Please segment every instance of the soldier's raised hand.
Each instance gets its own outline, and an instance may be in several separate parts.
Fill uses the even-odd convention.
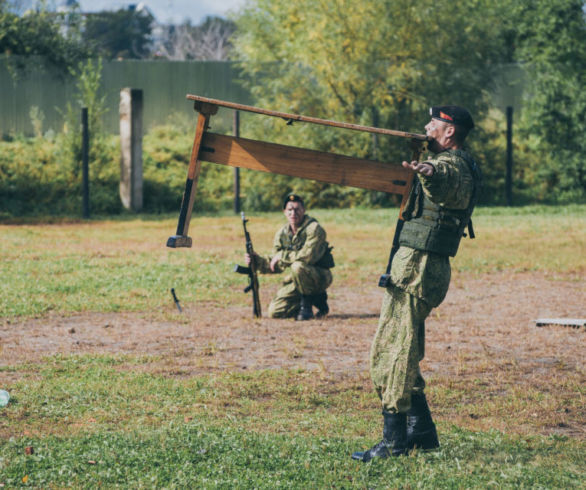
[[[434,168],[431,164],[423,162],[414,161],[410,162],[404,161],[402,163],[403,167],[408,168],[416,172],[428,177],[432,176],[434,172]]]

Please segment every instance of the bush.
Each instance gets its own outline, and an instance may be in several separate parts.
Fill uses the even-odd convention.
[[[11,142],[1,142],[0,161],[0,207],[3,218],[42,215],[75,215],[81,213],[82,202],[81,179],[81,164],[64,158],[65,148],[64,136],[61,134],[54,138],[18,138]],[[108,140],[101,147],[100,154],[90,162],[90,188],[92,212],[107,214],[120,212],[121,207],[117,198],[119,175],[118,167],[112,167],[111,162],[116,160],[116,143]]]
[[[81,166],[78,144],[79,131],[65,131],[56,135],[41,132],[42,115],[34,113],[38,129],[36,138],[15,137],[12,141],[0,142],[0,219],[47,215],[80,216],[82,211]],[[143,211],[150,213],[178,212],[183,194],[193,139],[192,122],[173,117],[173,122],[153,128],[145,135],[143,142]],[[249,211],[266,211],[280,209],[283,197],[291,191],[302,195],[310,208],[388,207],[398,204],[398,196],[244,169],[241,172],[241,195],[244,208]],[[90,210],[93,215],[113,215],[125,212],[119,197],[120,160],[119,137],[100,133],[91,139],[90,162]],[[484,122],[486,129],[478,130],[471,139],[472,152],[482,166],[485,177],[485,185],[481,200],[481,204],[500,204],[504,202],[505,146],[504,135],[497,130],[504,125],[502,114],[493,110]],[[527,173],[528,163],[533,157],[532,139],[518,143],[515,149],[514,188],[515,204],[583,200],[583,194],[570,192],[553,194],[544,190],[551,185],[546,174],[539,180],[535,173]],[[231,209],[233,201],[233,168],[204,162],[198,180],[195,204],[196,212],[213,212]]]

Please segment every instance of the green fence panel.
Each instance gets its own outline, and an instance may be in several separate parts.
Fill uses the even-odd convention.
[[[239,70],[233,62],[212,61],[124,60],[104,62],[102,76],[102,88],[108,111],[104,118],[104,127],[110,132],[117,134],[119,130],[118,111],[120,89],[127,87],[142,89],[144,100],[144,127],[146,131],[154,125],[166,122],[170,116],[177,114],[193,115],[193,104],[184,97],[189,93],[241,103],[250,103],[250,97],[241,84]],[[64,112],[67,102],[76,103],[77,96],[75,82],[71,77],[61,77],[43,68],[41,63],[31,66],[26,73],[16,79],[9,73],[6,58],[0,58],[0,134],[5,136],[12,133],[32,134],[33,130],[30,113],[32,107],[38,107],[44,116],[43,131],[50,129],[57,131],[62,128],[63,118],[59,111]]]

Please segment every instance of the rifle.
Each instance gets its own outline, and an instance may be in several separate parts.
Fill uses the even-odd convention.
[[[378,286],[385,288],[389,286],[390,282],[390,273],[394,256],[400,246],[399,241],[404,222],[403,211],[409,197],[408,192],[402,196],[402,201],[400,207],[399,217],[396,226],[391,249],[386,270],[386,272],[380,276]],[[426,141],[411,140],[411,146],[412,152],[411,161],[418,161],[422,152],[426,150],[428,142]],[[415,174],[412,171],[407,178],[407,189],[411,189]]]
[[[246,244],[246,251],[251,258],[250,267],[244,267],[239,265],[235,265],[234,272],[242,274],[247,274],[249,278],[249,284],[244,290],[245,293],[252,290],[253,300],[253,315],[256,319],[262,317],[259,290],[259,286],[254,258],[254,254],[253,247],[250,235],[246,227],[247,220],[243,211],[241,214]]]

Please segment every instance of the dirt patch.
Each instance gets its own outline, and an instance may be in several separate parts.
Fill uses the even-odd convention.
[[[353,378],[368,384],[368,357],[370,344],[376,328],[383,291],[375,285],[359,290],[350,289],[334,284],[330,293],[331,314],[327,318],[305,322],[251,318],[251,307],[222,306],[210,304],[187,304],[182,314],[176,313],[171,300],[167,312],[156,314],[101,313],[79,314],[66,317],[55,315],[19,322],[4,321],[0,326],[1,366],[39,362],[43,357],[56,354],[111,353],[158,356],[160,360],[148,364],[148,370],[171,376],[189,376],[223,370],[247,370],[281,368],[301,368],[318,372],[332,378]],[[586,292],[580,277],[558,277],[534,273],[496,273],[476,276],[455,274],[448,296],[439,309],[433,311],[426,324],[426,357],[421,366],[426,379],[450,380],[459,386],[470,386],[472,399],[475,392],[470,383],[483,387],[477,393],[498,395],[509,393],[517,387],[555,393],[562,400],[580,397],[564,380],[570,379],[584,386],[585,329],[559,326],[536,327],[534,320],[541,317],[585,318]],[[560,432],[582,437],[586,434],[584,412],[571,414],[541,431],[547,433]],[[0,370],[0,387],[15,380],[16,373]],[[267,304],[272,291],[263,290],[263,305]],[[467,414],[470,423],[474,424],[474,414]]]

